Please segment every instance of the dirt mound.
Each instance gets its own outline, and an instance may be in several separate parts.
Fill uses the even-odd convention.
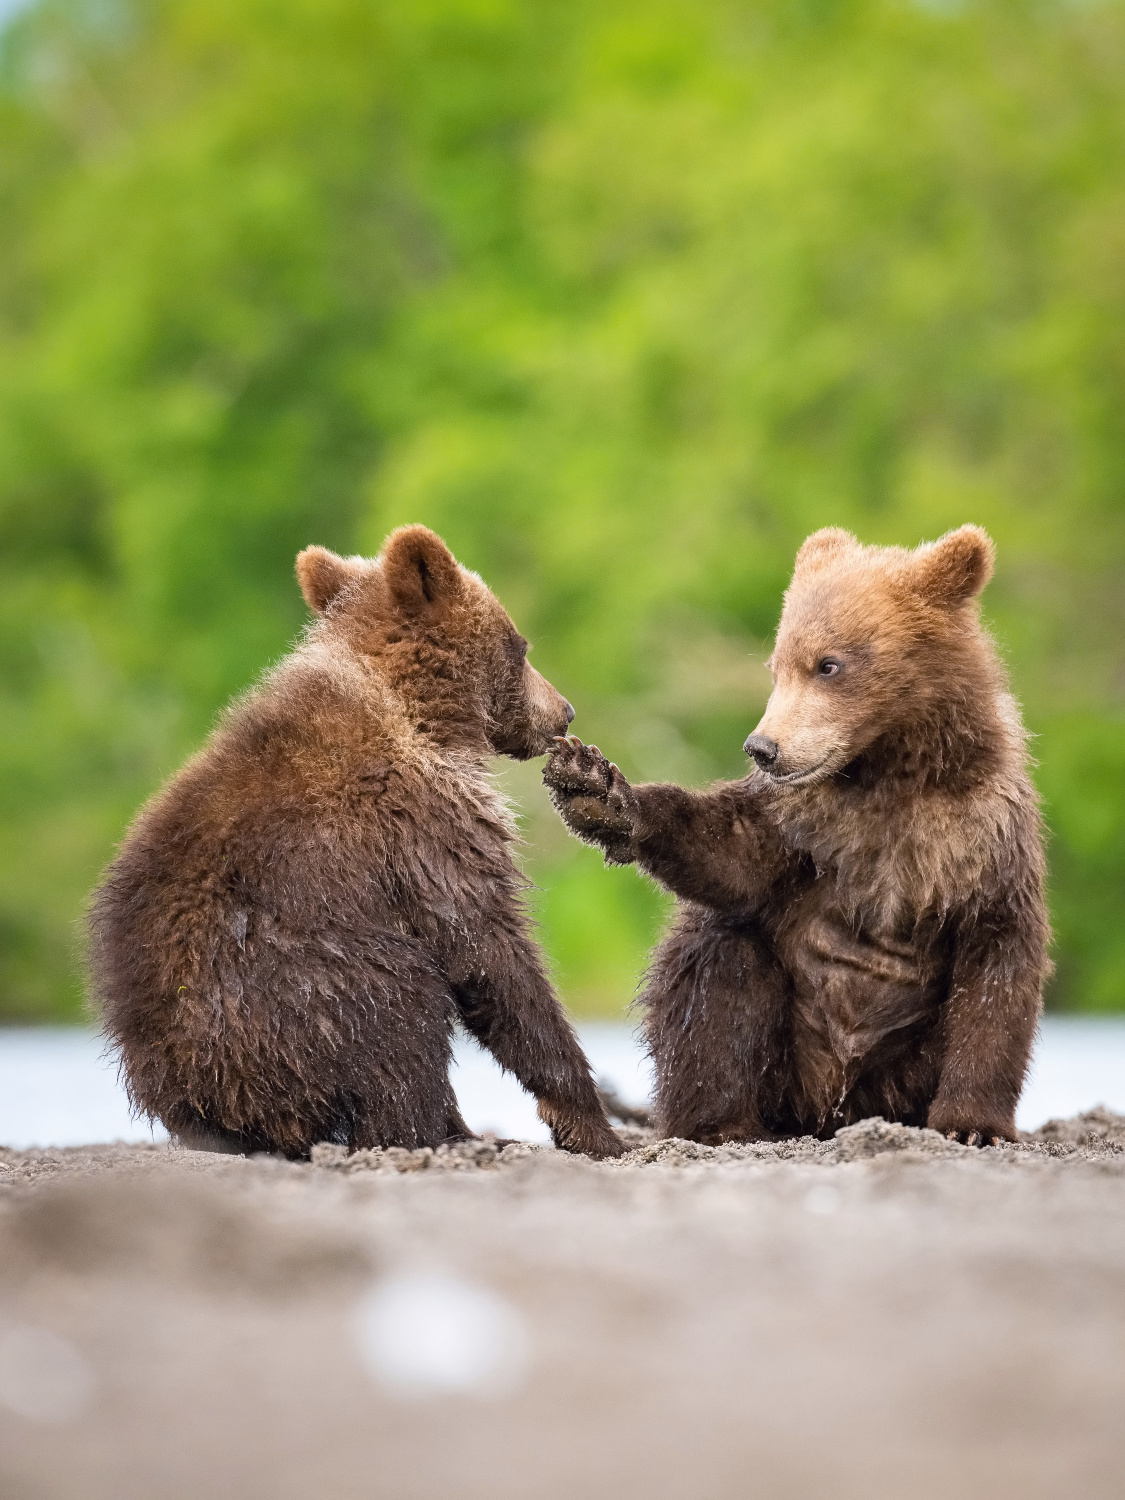
[[[314,1167],[351,1174],[373,1172],[413,1173],[418,1172],[462,1172],[489,1171],[548,1152],[551,1148],[526,1143],[498,1141],[487,1138],[440,1145],[436,1150],[428,1147],[415,1149],[397,1147],[365,1149],[349,1153],[346,1147],[327,1143],[312,1147],[311,1162]]]
[[[926,1157],[958,1157],[973,1152],[974,1148],[959,1144],[932,1130],[905,1126],[876,1117],[839,1130],[835,1135],[835,1161],[842,1162],[862,1160],[890,1153],[907,1152]]]
[[[1051,1145],[1069,1145],[1098,1157],[1125,1152],[1125,1116],[1117,1115],[1102,1106],[1097,1107],[1069,1119],[1052,1119],[1025,1139],[1033,1142]]]

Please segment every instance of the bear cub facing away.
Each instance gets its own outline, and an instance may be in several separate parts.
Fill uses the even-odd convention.
[[[668,785],[632,786],[597,750],[572,738],[558,743],[544,774],[555,804],[573,832],[602,848],[609,863],[635,862],[680,898],[677,918],[654,955],[642,1000],[657,1082],[657,1123],[662,1133],[710,1142],[832,1131],[867,1116],[928,1126],[973,1145],[1015,1138],[1014,1118],[1039,1017],[1048,939],[1040,822],[1026,766],[1025,733],[992,643],[979,624],[976,600],[992,572],[993,544],[979,528],[967,526],[915,551],[863,546],[837,528],[814,533],[799,550],[770,662],[775,685],[763,719],[745,745],[756,766],[748,778],[700,793]]]
[[[574,716],[569,704],[529,665],[526,644],[493,594],[430,531],[416,525],[393,533],[377,560],[345,559],[311,546],[296,561],[301,590],[317,617],[304,642],[255,690],[233,705],[208,743],[141,812],[94,898],[90,923],[93,990],[135,1106],[189,1144],[300,1155],[324,1139],[352,1147],[431,1146],[469,1135],[448,1079],[452,1027],[457,1018],[533,1094],[558,1146],[603,1157],[620,1154],[583,1055],[546,975],[522,908],[523,883],[511,859],[514,828],[486,773],[490,754],[527,758],[543,753]]]

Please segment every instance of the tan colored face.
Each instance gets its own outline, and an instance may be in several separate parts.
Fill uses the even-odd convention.
[[[992,544],[977,527],[965,527],[911,553],[897,548],[861,547],[852,537],[835,529],[812,535],[800,551],[785,602],[770,665],[775,684],[764,715],[744,746],[762,772],[781,785],[812,784],[840,771],[880,737],[948,691],[951,661],[959,642],[976,631],[975,615],[967,616],[963,608],[984,586],[991,570]]]
[[[765,713],[745,746],[762,770],[779,782],[794,784],[821,780],[843,767],[870,742],[879,720],[872,684],[880,651],[869,630],[847,607],[847,598],[822,588],[812,598],[796,596],[791,588],[769,664],[775,683]]]

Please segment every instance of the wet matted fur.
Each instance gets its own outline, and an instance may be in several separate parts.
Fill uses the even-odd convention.
[[[746,743],[758,766],[748,778],[700,793],[669,785],[632,786],[594,747],[560,741],[544,772],[554,803],[575,834],[602,847],[609,862],[635,862],[680,898],[677,918],[653,958],[642,999],[657,1081],[657,1124],[662,1133],[710,1142],[809,1132],[824,1135],[869,1115],[934,1128],[975,1143],[1015,1136],[1014,1116],[1039,1017],[1048,943],[1041,830],[1020,717],[975,602],[992,571],[993,544],[978,527],[965,527],[915,551],[863,546],[836,528],[815,533],[799,552],[770,661],[776,684],[762,722]]]
[[[514,827],[486,772],[489,755],[539,755],[574,716],[570,706],[528,663],[523,639],[481,579],[458,565],[439,537],[417,525],[392,534],[378,559],[342,558],[314,546],[298,557],[300,587],[317,617],[303,643],[227,714],[207,744],[140,813],[93,899],[90,920],[91,985],[135,1106],[188,1142],[302,1155],[322,1139],[359,1147],[430,1146],[468,1134],[448,1079],[452,1027],[457,1018],[536,1098],[558,1145],[600,1156],[619,1153],[578,1043],[546,976],[522,907],[523,884],[511,858]]]

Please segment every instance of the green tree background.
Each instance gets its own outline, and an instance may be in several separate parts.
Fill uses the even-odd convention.
[[[985,603],[1033,729],[1051,844],[1059,1008],[1125,1008],[1125,5],[1119,0],[416,0],[44,0],[7,25],[0,49],[0,1016],[10,1021],[80,1017],[80,916],[84,897],[136,807],[204,736],[222,704],[284,651],[303,625],[291,560],[307,541],[372,553],[395,523],[425,520],[495,587],[535,646],[535,662],[579,707],[577,726],[636,776],[702,782],[743,771],[741,744],[768,694],[762,665],[796,546],[817,525],[845,524],[866,541],[912,544],[971,518],[996,536],[1000,566]],[[613,1014],[629,1001],[664,904],[632,870],[607,871],[553,819],[533,767],[503,771],[524,815],[540,919],[567,1000],[582,1014]]]

